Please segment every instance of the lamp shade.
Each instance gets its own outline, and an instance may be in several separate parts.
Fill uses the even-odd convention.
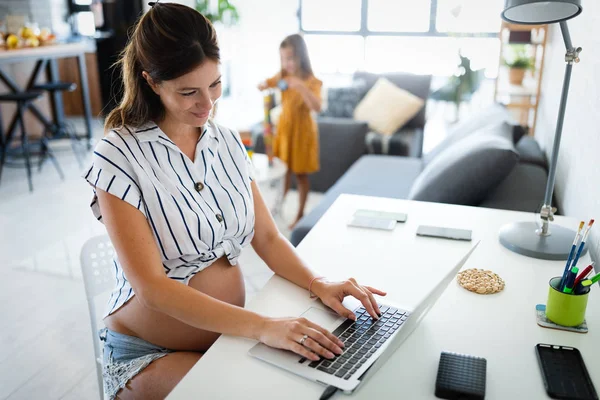
[[[521,24],[546,24],[565,21],[578,15],[582,12],[581,0],[506,0],[504,9],[502,13],[502,18],[510,23]]]

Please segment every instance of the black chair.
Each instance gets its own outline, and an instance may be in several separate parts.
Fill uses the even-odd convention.
[[[62,122],[54,121],[51,125],[47,126],[45,134],[49,139],[59,139],[67,136],[71,139],[73,151],[80,167],[84,166],[80,154],[76,147],[76,145],[79,141],[74,128],[72,125],[66,122]],[[51,97],[57,92],[72,92],[77,88],[77,84],[72,82],[55,81],[36,85],[32,87],[32,91],[48,92]]]
[[[20,144],[11,148],[14,133],[13,129],[4,142],[4,133],[2,130],[2,121],[0,121],[0,137],[2,137],[2,141],[0,149],[0,178],[4,165],[23,165],[18,163],[12,164],[13,159],[23,158],[27,172],[30,191],[33,191],[31,164],[31,157],[40,156],[40,168],[43,161],[47,156],[51,159],[61,179],[65,179],[63,173],[52,151],[48,145],[48,138],[44,135],[37,141],[31,142],[25,129],[24,112],[27,108],[28,104],[41,97],[43,93],[37,92],[20,92],[0,95],[0,103],[13,102],[17,104],[17,120],[21,130]],[[7,163],[7,154],[11,159],[11,164]]]

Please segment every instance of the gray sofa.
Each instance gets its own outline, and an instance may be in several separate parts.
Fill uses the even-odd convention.
[[[342,192],[343,193],[405,199],[409,198],[413,185],[422,173],[424,166],[424,161],[418,158],[375,155],[365,155],[358,160],[342,177],[339,181],[328,190],[319,205],[303,218],[296,226],[292,233],[290,241],[297,246]],[[543,200],[547,175],[547,169],[546,158],[535,139],[529,136],[522,136],[514,147],[519,159],[504,179],[489,191],[483,200],[474,205],[483,207],[530,212],[534,212],[539,209]]]
[[[333,186],[346,171],[362,156],[366,153],[365,143],[368,127],[366,123],[345,118],[319,117],[317,121],[319,131],[320,161],[320,171],[310,175],[310,190],[323,193]],[[253,128],[254,152],[265,154],[265,148],[261,125]],[[292,188],[296,183],[292,182]]]
[[[371,153],[382,154],[387,147],[387,154],[415,157],[421,157],[423,144],[423,134],[425,123],[425,107],[412,119],[388,139],[369,131],[367,123],[363,121],[357,121],[352,118],[352,113],[356,105],[365,95],[380,77],[384,77],[403,89],[423,99],[427,99],[430,90],[431,76],[400,73],[378,74],[363,72],[356,72],[353,77],[354,85],[348,88],[335,88],[329,90],[328,101],[330,107],[317,117],[320,145],[320,171],[310,176],[311,191],[324,193],[332,187],[353,164],[370,149]],[[259,122],[252,128],[255,153],[265,153],[262,126]],[[388,141],[386,146],[382,145],[384,140]]]

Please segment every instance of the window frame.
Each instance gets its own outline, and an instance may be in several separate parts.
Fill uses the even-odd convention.
[[[431,0],[430,9],[429,30],[425,32],[382,31],[373,31],[368,29],[368,6],[369,0],[361,0],[361,20],[360,29],[357,31],[318,30],[307,30],[303,29],[302,18],[302,14],[303,0],[299,0],[298,16],[300,31],[305,34],[312,35],[358,35],[363,37],[366,44],[366,38],[370,36],[383,36],[424,37],[457,37],[466,38],[470,37],[477,38],[498,38],[499,32],[440,32],[436,30],[436,25],[438,4],[438,0]]]

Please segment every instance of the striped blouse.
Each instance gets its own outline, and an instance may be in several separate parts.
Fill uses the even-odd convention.
[[[209,121],[205,126],[197,144],[193,163],[155,123],[149,123],[135,129],[128,127],[112,131],[101,140],[94,149],[92,166],[82,175],[95,188],[91,208],[96,218],[102,222],[102,216],[97,200],[96,189],[101,189],[127,202],[141,212],[148,220],[161,256],[163,268],[167,276],[187,284],[193,276],[223,256],[227,257],[230,264],[235,265],[243,247],[250,243],[253,237],[255,217],[251,185],[253,168],[239,136],[236,132]],[[116,284],[112,292],[105,314],[110,315],[131,298],[134,294],[116,255],[113,261]]]

